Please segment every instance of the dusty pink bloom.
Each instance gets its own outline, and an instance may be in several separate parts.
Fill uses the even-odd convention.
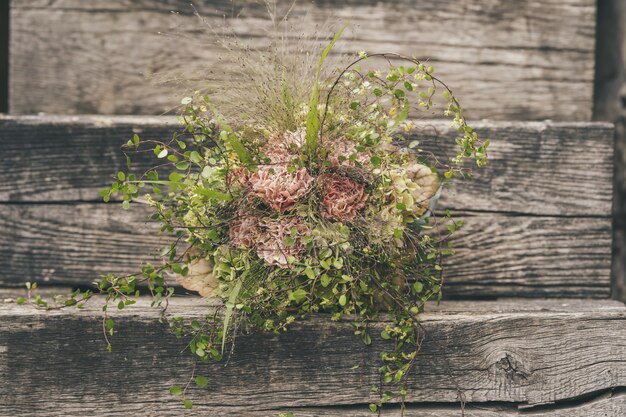
[[[283,213],[292,208],[309,190],[312,184],[313,179],[308,173],[305,168],[298,168],[293,172],[289,173],[287,167],[281,166],[260,166],[257,171],[251,174],[249,178],[249,182],[252,193],[265,201],[273,210]]]
[[[354,219],[360,210],[364,208],[368,197],[365,191],[364,185],[349,178],[336,174],[328,174],[318,177],[322,188],[322,216],[341,221],[349,221]]]
[[[355,160],[359,162],[363,166],[367,166],[370,162],[371,155],[368,151],[360,152],[356,149],[357,144],[351,140],[343,137],[332,141],[328,145],[329,154],[327,158],[333,166],[337,166],[341,165],[346,166],[354,166],[356,165],[354,161],[349,159],[351,155],[355,154]]]
[[[259,227],[259,217],[240,211],[237,217],[230,222],[229,236],[231,245],[238,247],[250,249],[255,247],[261,234]]]
[[[260,239],[256,248],[258,256],[263,259],[269,264],[279,266],[284,268],[289,266],[288,261],[289,257],[296,257],[303,251],[304,247],[301,238],[309,234],[309,228],[302,220],[296,217],[284,217],[277,220],[267,218],[262,220],[261,224],[264,230],[263,238]]]
[[[262,148],[263,153],[271,160],[272,165],[281,164],[287,164],[296,157],[297,157],[306,142],[304,129],[299,129],[294,132],[289,131],[279,134],[276,133],[270,136]]]

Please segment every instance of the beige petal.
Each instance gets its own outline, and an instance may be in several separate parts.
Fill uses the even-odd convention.
[[[210,297],[217,294],[219,287],[219,283],[213,272],[214,263],[205,258],[199,257],[188,263],[189,272],[187,276],[177,275],[176,277],[176,281],[187,290],[197,292],[203,297]],[[190,255],[193,256],[198,252],[192,249]]]
[[[429,201],[436,193],[440,185],[438,175],[432,171],[429,167],[419,164],[413,164],[407,170],[407,175],[419,187],[411,192],[416,204],[419,209],[417,214],[420,215],[424,213],[429,207]]]

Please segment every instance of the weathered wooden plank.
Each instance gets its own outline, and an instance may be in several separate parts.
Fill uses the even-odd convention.
[[[365,50],[373,52],[391,51],[417,55],[430,60],[463,100],[473,117],[499,119],[527,119],[590,120],[592,107],[596,0],[513,1],[471,0],[444,1],[436,0],[396,0],[374,1],[321,0],[316,2],[302,2],[292,16],[287,36],[297,37],[305,27],[323,26],[329,15],[350,19],[354,30],[336,49],[338,53]],[[168,85],[155,85],[144,78],[156,73],[166,78],[213,78],[220,81],[232,74],[232,63],[214,45],[215,38],[199,20],[193,16],[188,1],[120,0],[105,2],[74,0],[20,0],[11,3],[10,111],[14,113],[50,113],[159,114],[175,106],[184,90],[196,86],[172,82]],[[270,25],[262,2],[247,0],[234,3],[226,0],[201,0],[193,3],[209,23],[218,28],[224,14],[239,16],[233,23],[235,32],[256,47],[265,49],[270,41],[266,31]],[[169,10],[180,10],[181,14],[173,16]]]
[[[534,406],[554,403],[563,410],[538,415],[598,415],[624,409],[624,396],[620,389],[626,384],[626,310],[621,302],[578,300],[569,305],[559,300],[518,300],[506,300],[502,302],[474,302],[472,308],[465,310],[467,303],[446,302],[423,315],[422,322],[427,333],[417,364],[409,378],[408,400],[412,403],[458,403],[460,390],[466,401],[476,408],[487,402],[509,403],[513,406]],[[0,304],[0,354],[4,355],[0,368],[0,404],[18,415],[49,412],[58,403],[68,415],[79,409],[95,413],[109,411],[114,415],[143,406],[163,410],[163,415],[174,415],[176,400],[166,394],[169,385],[186,381],[191,367],[189,353],[181,351],[183,342],[176,340],[158,321],[158,311],[148,309],[148,300],[141,300],[136,308],[114,313],[119,327],[112,354],[106,354],[101,332],[100,305],[97,301],[82,312],[64,311],[45,313],[23,306]],[[372,324],[373,344],[368,347],[362,344],[347,321],[336,323],[321,315],[294,325],[289,332],[279,335],[255,334],[238,337],[227,367],[222,364],[198,367],[198,373],[209,376],[211,387],[208,392],[194,389],[191,394],[197,408],[194,413],[209,412],[215,408],[226,416],[226,407],[238,407],[238,415],[286,407],[347,407],[345,415],[360,415],[354,406],[365,406],[377,396],[370,392],[370,386],[378,381],[376,366],[379,352],[387,345],[377,334],[384,326],[384,322]],[[202,300],[179,298],[170,304],[170,313],[187,317],[199,317],[209,308]],[[596,395],[600,392],[608,394],[587,404],[573,404],[568,401]],[[499,414],[489,407],[475,415],[517,415],[510,408]],[[303,415],[322,415],[309,410],[303,409]],[[613,399],[606,390],[618,389]],[[455,415],[444,408],[440,415]]]
[[[164,400],[140,399],[123,404],[105,402],[96,398],[90,399],[88,403],[65,397],[62,403],[56,399],[46,400],[45,407],[34,407],[38,410],[42,408],[47,417],[60,417],[86,415],[97,417],[126,417],[130,415],[152,415],[162,417],[179,417],[183,412],[179,403],[168,402]],[[258,417],[281,417],[292,411],[294,417],[370,417],[374,416],[365,405],[342,407],[305,407],[257,410],[239,407],[214,407],[196,403],[193,410],[184,410],[185,417],[220,417],[235,416]],[[515,410],[514,406],[475,404],[466,404],[463,413],[460,405],[423,405],[408,404],[404,417],[516,417],[529,415],[522,411]],[[531,413],[535,417],[616,417],[626,415],[626,394],[610,394],[602,398],[579,406],[557,407],[548,407]],[[15,406],[0,406],[0,412],[4,412],[7,416],[19,415],[24,417],[41,415],[41,411],[33,411],[33,406],[22,404]],[[399,407],[391,405],[383,410],[382,415],[388,417],[400,417]]]
[[[610,289],[611,218],[563,218],[524,216],[512,216],[504,214],[457,214],[466,222],[456,240],[457,254],[448,261],[445,294],[450,297],[536,296],[589,297],[607,297]],[[107,272],[137,272],[140,262],[156,258],[159,248],[168,244],[168,238],[156,236],[157,224],[147,223],[148,211],[137,205],[124,212],[118,204],[86,204],[0,204],[0,285],[16,284],[28,281],[37,281],[47,284],[85,285]]]
[[[564,215],[609,216],[611,211],[613,164],[613,126],[606,123],[499,122],[474,124],[483,137],[491,139],[490,165],[482,170],[475,170],[476,179],[445,191],[441,204],[455,209],[514,212],[544,215]],[[136,133],[147,139],[167,139],[179,128],[175,118],[135,117],[110,117],[0,116],[0,141],[3,145],[3,157],[0,161],[0,173],[12,180],[0,182],[0,201],[14,202],[88,200],[100,199],[97,191],[106,187],[116,171],[125,167],[124,157],[119,147]],[[419,137],[424,146],[434,148],[438,156],[453,155],[455,131],[445,121],[422,121]],[[150,152],[138,156],[137,172],[143,172],[156,162]]]

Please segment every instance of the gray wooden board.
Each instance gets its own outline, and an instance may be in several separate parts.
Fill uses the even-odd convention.
[[[613,164],[613,126],[606,123],[505,122],[489,123],[475,123],[476,130],[484,137],[491,140],[490,164],[487,168],[474,170],[476,180],[459,183],[456,187],[445,190],[441,205],[456,209],[513,212],[543,215],[566,215],[609,216],[611,212]],[[21,202],[43,202],[99,199],[98,191],[106,187],[119,169],[125,168],[125,158],[119,147],[136,133],[145,139],[169,140],[172,134],[180,129],[175,118],[135,117],[110,117],[0,116],[0,141],[3,147],[3,156],[0,162],[0,176],[12,179],[0,183],[0,201]],[[420,121],[416,138],[443,159],[454,154],[453,138],[456,132],[444,121]],[[159,162],[150,151],[137,156],[136,171],[140,173]]]
[[[449,259],[444,291],[449,297],[538,296],[589,297],[608,297],[610,289],[611,235],[611,218],[581,218],[522,216],[493,213],[459,213],[454,215],[465,222],[456,239],[457,254]],[[0,285],[15,285],[28,281],[36,281],[49,285],[86,285],[106,272],[129,273],[139,271],[140,262],[157,258],[159,248],[172,241],[166,237],[157,235],[157,225],[146,221],[149,214],[149,207],[134,204],[129,211],[123,211],[119,203],[103,204],[77,203],[73,204],[0,204],[0,281]]]
[[[366,405],[343,407],[304,407],[256,410],[243,407],[215,407],[196,403],[192,410],[185,410],[180,403],[170,401],[160,398],[139,398],[124,403],[104,401],[100,398],[94,396],[85,398],[70,398],[64,397],[62,401],[55,398],[46,401],[45,407],[33,407],[30,402],[12,406],[0,406],[1,417],[12,417],[18,415],[22,417],[33,416],[41,416],[43,411],[46,417],[81,417],[87,415],[95,417],[157,416],[162,417],[220,417],[233,416],[242,417],[282,417],[291,411],[294,417],[375,417]],[[408,404],[404,417],[518,417],[530,415],[522,411],[515,410],[514,406],[502,405],[466,404],[463,411],[460,405],[422,405]],[[533,411],[531,415],[535,417],[620,417],[626,414],[626,393],[604,395],[581,405],[546,407],[538,411]],[[381,414],[386,417],[401,417],[399,406],[388,405]]]
[[[626,309],[622,303],[606,300],[504,300],[495,302],[445,302],[440,306],[427,309],[421,320],[427,333],[417,363],[408,381],[408,402],[427,403],[425,413],[416,412],[410,415],[458,415],[459,388],[469,405],[468,412],[475,416],[518,415],[512,408],[554,404],[552,408],[537,409],[538,416],[618,416],[625,406],[622,387],[626,386]],[[191,356],[182,350],[185,341],[176,340],[158,321],[158,311],[149,308],[147,299],[124,311],[111,311],[118,328],[111,355],[105,352],[99,300],[88,304],[84,311],[43,312],[11,303],[0,303],[0,409],[5,415],[24,415],[38,413],[48,415],[75,415],[80,412],[96,415],[122,415],[124,410],[163,410],[163,415],[176,415],[177,400],[167,394],[168,386],[185,383],[191,371]],[[238,414],[261,415],[261,411],[304,406],[303,415],[329,415],[345,406],[346,415],[363,415],[356,406],[365,407],[377,397],[369,391],[378,380],[377,355],[388,346],[378,335],[385,321],[371,324],[372,346],[365,346],[354,334],[349,321],[332,322],[322,314],[309,319],[295,323],[290,331],[280,335],[254,333],[240,336],[228,363],[198,367],[197,372],[210,378],[209,391],[193,389],[190,394],[196,405],[195,415],[217,409],[219,415]],[[209,301],[195,298],[176,298],[170,304],[169,314],[190,318],[200,317],[211,309]],[[434,403],[449,403],[438,414]],[[315,407],[326,411],[315,414]]]
[[[590,120],[592,109],[596,0],[503,1],[483,0],[401,0],[369,1],[321,0],[315,3],[302,1],[290,21],[292,36],[307,27],[323,26],[330,14],[344,21],[350,18],[353,29],[335,49],[338,54],[357,51],[414,53],[420,58],[434,63],[439,73],[459,95],[473,117],[499,119],[521,119]],[[189,1],[119,0],[103,2],[78,0],[21,0],[11,2],[10,51],[10,112],[20,114],[43,112],[62,114],[96,113],[105,114],[159,114],[176,106],[185,90],[203,83],[156,85],[145,78],[210,78],[219,81],[232,74],[233,64],[215,45],[215,37],[191,12]],[[269,20],[261,1],[245,0],[234,3],[226,0],[201,0],[194,3],[206,20],[220,32],[219,24],[224,14],[240,16],[233,24],[236,34],[256,48],[267,48]],[[174,16],[171,10],[182,11]]]

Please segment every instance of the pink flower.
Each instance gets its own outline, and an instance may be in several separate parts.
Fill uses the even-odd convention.
[[[274,210],[278,212],[283,213],[289,210],[303,197],[307,194],[312,184],[313,180],[305,168],[297,168],[292,172],[288,172],[287,167],[281,166],[260,166],[257,171],[251,174],[248,180],[252,193],[263,200]]]
[[[261,234],[259,227],[259,217],[244,212],[240,210],[237,217],[230,222],[229,236],[231,245],[242,248],[250,249],[255,247]]]
[[[322,216],[341,221],[350,221],[354,219],[359,211],[363,209],[368,198],[364,185],[349,178],[336,174],[326,174],[319,177],[319,180],[322,186]]]
[[[289,266],[289,257],[297,257],[304,249],[304,245],[300,239],[309,234],[309,229],[307,225],[303,223],[301,219],[297,217],[283,217],[277,220],[267,218],[262,220],[261,224],[264,230],[263,238],[259,241],[256,249],[258,256],[269,264],[285,268]]]
[[[280,164],[284,165],[290,162],[299,155],[300,151],[304,146],[306,142],[305,133],[305,129],[299,129],[294,132],[288,131],[281,134],[274,134],[269,137],[267,142],[263,145],[262,150],[265,155],[271,160],[272,165]]]

